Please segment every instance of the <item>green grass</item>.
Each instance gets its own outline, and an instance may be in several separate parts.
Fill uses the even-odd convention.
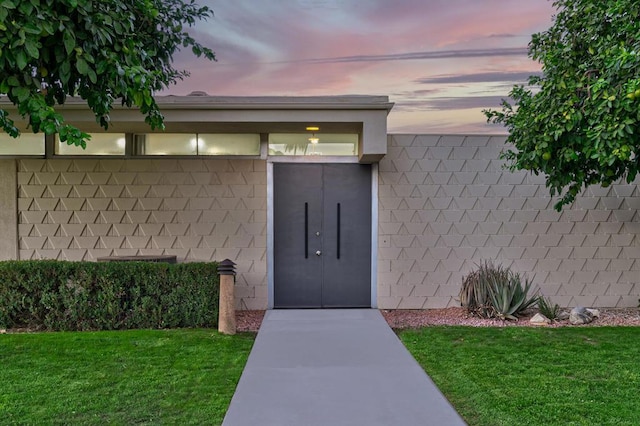
[[[405,330],[398,333],[402,341],[470,426],[486,425],[640,425],[640,327],[605,327],[544,329],[517,327],[495,328],[447,327],[429,327],[416,330]]]
[[[0,335],[0,424],[221,424],[254,340],[254,335],[223,336],[212,330],[132,330],[128,331],[15,334]]]

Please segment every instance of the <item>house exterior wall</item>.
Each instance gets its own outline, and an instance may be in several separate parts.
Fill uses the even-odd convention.
[[[11,260],[16,259],[18,250],[17,231],[17,203],[16,162],[12,159],[2,159],[0,162],[0,260]]]
[[[571,206],[557,213],[541,176],[506,171],[498,158],[506,137],[483,136],[388,135],[388,152],[378,167],[378,307],[385,309],[455,307],[462,277],[483,260],[490,260],[527,274],[547,297],[564,306],[576,305],[606,307],[637,306],[640,295],[640,182],[590,188]],[[237,263],[236,304],[239,309],[265,309],[267,305],[267,175],[266,160],[61,158],[0,160],[0,228],[2,232],[1,259],[30,259],[93,260],[108,255],[173,254],[181,261],[203,261],[231,259]]]
[[[241,309],[265,309],[267,304],[266,257],[266,160],[163,159],[16,159],[17,167],[17,208],[19,259],[95,260],[99,257],[112,255],[165,254],[177,255],[179,261],[204,261],[230,259],[237,263],[236,294],[237,307]]]
[[[388,154],[381,160],[379,168],[379,214],[378,301],[380,308],[437,308],[459,305],[457,298],[463,276],[484,259],[507,266],[532,278],[543,294],[562,306],[637,307],[640,291],[640,179],[633,184],[615,184],[607,188],[591,187],[571,206],[558,213],[541,176],[504,170],[498,158],[506,137],[473,136],[388,135]]]

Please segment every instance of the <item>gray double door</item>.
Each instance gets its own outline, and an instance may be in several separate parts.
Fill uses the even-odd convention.
[[[285,308],[371,307],[371,166],[358,164],[303,164],[277,163],[273,169],[274,205],[274,308]]]

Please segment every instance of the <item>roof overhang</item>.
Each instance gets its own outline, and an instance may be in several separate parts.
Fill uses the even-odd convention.
[[[387,116],[393,105],[386,96],[362,96],[358,95],[303,97],[222,97],[202,95],[184,96],[159,96],[155,98],[164,117],[167,132],[239,132],[262,133],[303,133],[308,125],[316,125],[325,133],[358,133],[362,136],[359,151],[359,161],[365,163],[379,161],[387,152]],[[116,103],[110,115],[110,132],[146,133],[151,131],[142,114],[135,108],[124,107]],[[58,107],[67,122],[89,132],[102,131],[83,99],[69,98],[64,105]],[[9,111],[13,119],[18,121],[13,105],[2,99],[0,107]]]

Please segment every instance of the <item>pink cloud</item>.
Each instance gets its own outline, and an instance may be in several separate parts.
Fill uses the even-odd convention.
[[[499,55],[501,49],[526,48],[531,33],[548,28],[553,10],[550,2],[523,0],[428,0],[366,0],[304,0],[271,2],[208,0],[216,15],[214,19],[195,28],[194,37],[215,50],[220,62],[214,63],[195,59],[185,51],[176,57],[177,67],[191,70],[192,77],[170,89],[169,93],[184,94],[194,90],[203,90],[213,95],[326,95],[355,93],[393,95],[399,106],[407,100],[407,109],[415,110],[420,103],[409,104],[410,99],[427,101],[434,96],[441,96],[451,90],[447,83],[421,85],[415,80],[442,75],[500,72],[534,72],[540,68],[525,55]],[[482,95],[482,86],[473,87],[474,94]],[[467,115],[450,115],[454,121]],[[437,121],[443,124],[448,121],[439,115]],[[438,58],[436,52],[450,52]],[[472,52],[487,52],[485,57]],[[496,96],[495,89],[486,95]],[[466,49],[468,54],[454,52]]]

